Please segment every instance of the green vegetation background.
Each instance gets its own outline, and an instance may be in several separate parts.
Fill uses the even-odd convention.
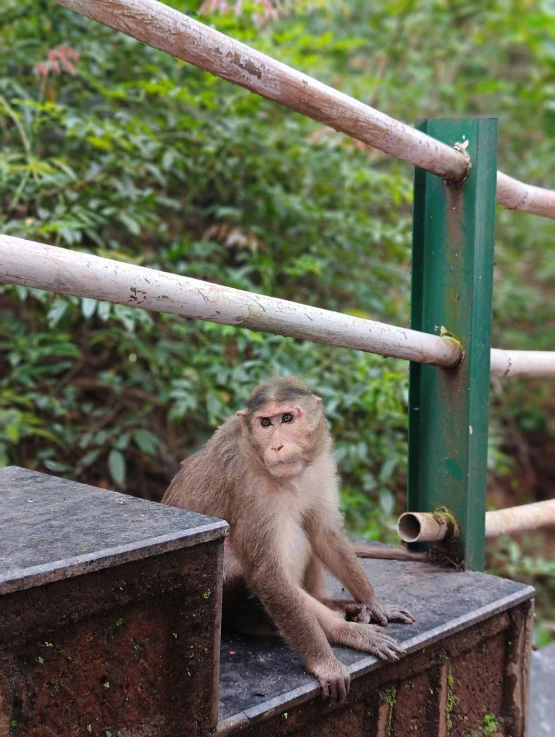
[[[412,179],[411,167],[44,0],[4,0],[0,36],[0,232],[402,325],[408,325]],[[343,480],[343,507],[351,530],[394,541],[393,519],[403,506],[406,469],[407,366],[403,362],[84,299],[67,297],[19,287],[0,287],[0,465],[15,464],[158,500],[182,457],[198,449],[224,417],[242,405],[253,386],[273,373],[300,374],[324,397]],[[171,5],[410,124],[420,117],[498,116],[500,169],[532,184],[555,186],[550,164],[555,154],[555,5],[551,2],[488,0],[291,1],[278,6],[219,0],[172,0]],[[555,349],[555,222],[523,214],[498,211],[493,338],[496,347]],[[552,380],[497,382],[493,384],[490,450],[491,503],[503,506],[553,495],[555,485],[555,424]],[[528,535],[523,544],[510,539],[490,548],[490,568],[537,583],[542,595],[540,642],[548,639],[555,598],[554,540]]]

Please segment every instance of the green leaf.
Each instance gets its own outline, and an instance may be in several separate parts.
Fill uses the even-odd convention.
[[[383,482],[388,481],[392,476],[398,464],[398,458],[390,458],[385,461],[380,470],[379,478]]]
[[[96,310],[98,302],[96,299],[90,298],[82,298],[81,305],[81,310],[83,317],[87,319],[93,316]]]
[[[112,478],[117,485],[122,488],[125,488],[126,466],[125,458],[123,455],[118,449],[112,449],[108,456],[108,467]]]
[[[66,312],[69,306],[69,301],[60,298],[55,300],[50,307],[47,313],[47,319],[49,327],[51,328],[55,327],[62,318]]]
[[[158,450],[160,440],[152,433],[146,429],[140,428],[134,432],[133,437],[140,450],[151,456],[155,456]]]
[[[379,492],[379,501],[380,507],[383,511],[388,517],[392,515],[395,507],[395,498],[394,494],[390,491],[386,489],[381,489]]]
[[[16,443],[19,441],[20,433],[19,427],[14,424],[10,424],[5,427],[5,432],[6,436],[11,443]]]
[[[104,301],[99,301],[97,307],[97,314],[100,319],[105,322],[109,319],[111,310],[111,303]]]
[[[127,228],[131,234],[137,236],[140,234],[141,228],[139,222],[128,214],[122,213],[118,216],[121,221]]]

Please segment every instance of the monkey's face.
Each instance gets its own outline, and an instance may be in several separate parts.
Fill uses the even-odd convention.
[[[259,453],[268,472],[275,478],[291,478],[301,473],[312,459],[315,442],[314,434],[319,424],[321,413],[319,405],[312,413],[300,404],[288,403],[268,402],[258,409],[250,421],[250,436],[252,444]]]

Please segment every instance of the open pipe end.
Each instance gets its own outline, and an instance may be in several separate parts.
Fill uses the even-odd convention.
[[[428,513],[408,512],[401,515],[397,524],[397,530],[399,535],[403,541],[408,543],[419,542],[433,542],[442,540],[451,539],[458,537],[458,529],[451,515],[440,512]]]
[[[399,517],[397,525],[397,532],[403,541],[409,543],[417,541],[421,533],[421,525],[417,515],[412,513],[405,513]]]

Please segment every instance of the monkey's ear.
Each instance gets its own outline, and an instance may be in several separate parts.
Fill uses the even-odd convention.
[[[317,404],[321,404],[322,402],[322,398],[318,396],[314,395],[314,397],[316,400]]]
[[[247,411],[245,410],[241,410],[236,412],[236,415],[240,417],[245,417],[247,413]]]

